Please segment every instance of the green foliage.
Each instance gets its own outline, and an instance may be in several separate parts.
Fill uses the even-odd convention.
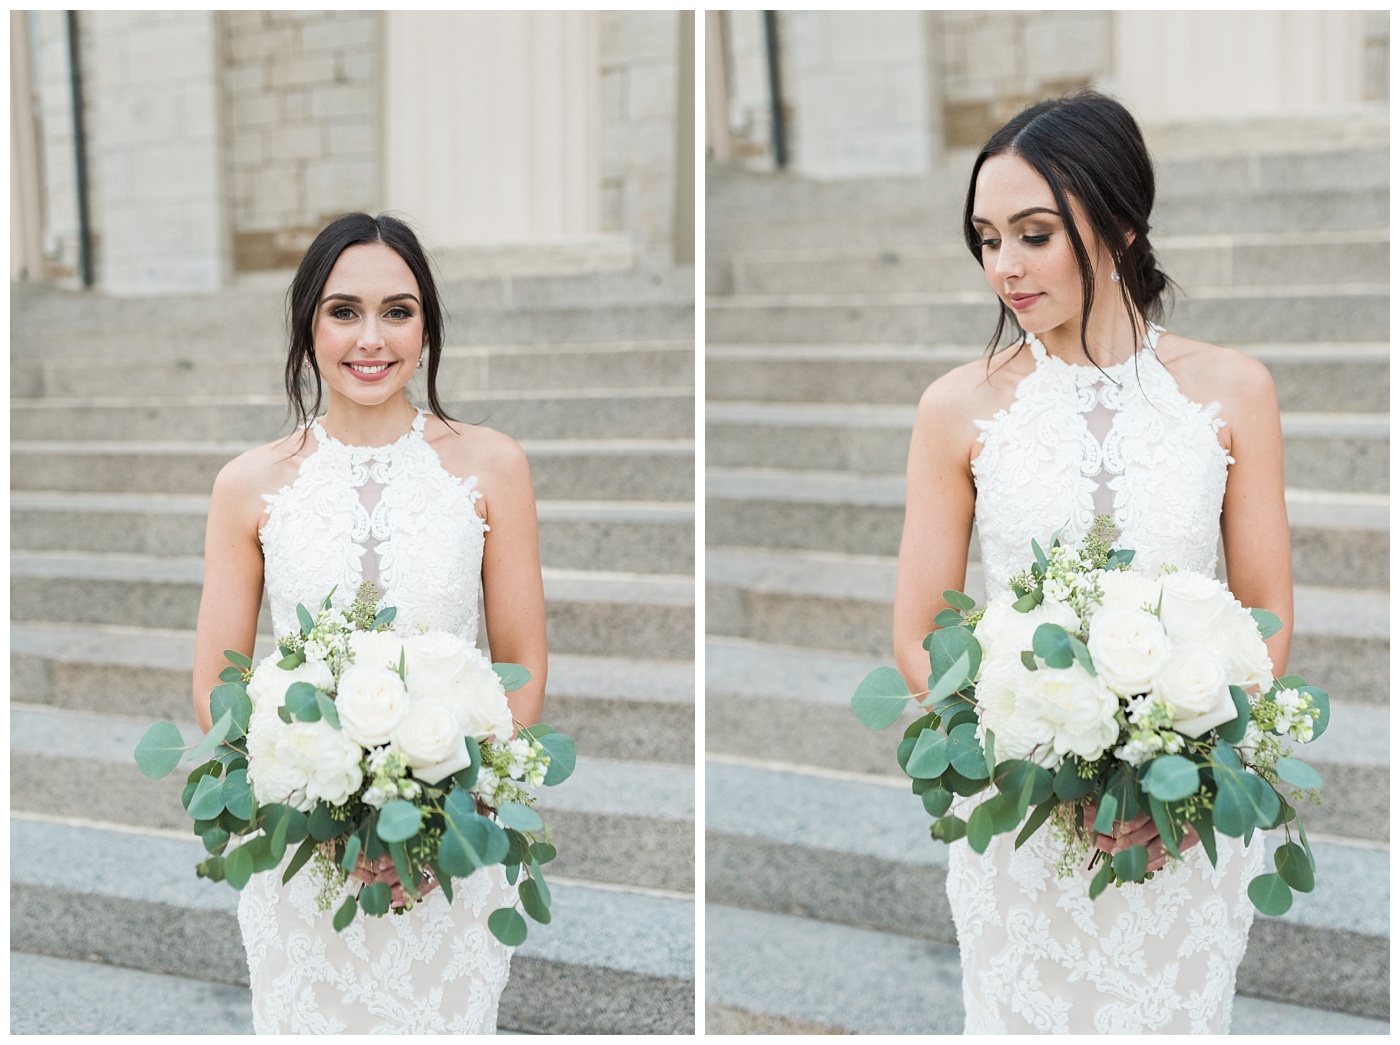
[[[214,689],[210,695],[210,711],[213,719],[218,720],[226,713],[230,714],[233,726],[232,731],[226,734],[224,739],[237,738],[245,735],[249,726],[252,710],[252,704],[245,687],[241,682],[229,682]]]
[[[967,825],[965,821],[958,817],[950,814],[942,817],[930,826],[930,832],[933,837],[946,843],[951,843],[965,836]]]
[[[359,894],[359,906],[366,914],[374,916],[382,916],[388,912],[392,901],[392,894],[390,886],[383,882],[377,881],[363,887]]]
[[[964,617],[956,609],[948,608],[944,608],[937,613],[934,619],[934,624],[936,628],[947,628],[956,627],[964,623]]]
[[[1310,766],[1300,760],[1289,757],[1282,757],[1277,760],[1276,769],[1279,778],[1296,787],[1306,790],[1321,788],[1323,784],[1322,778],[1318,772]]]
[[[1052,798],[1039,804],[1031,814],[1015,839],[1015,848],[1020,848],[1050,816],[1057,804],[1056,799]]]
[[[1163,755],[1149,763],[1141,781],[1142,787],[1148,794],[1164,802],[1173,802],[1183,800],[1196,792],[1200,784],[1199,771],[1195,763],[1179,755]]]
[[[1133,845],[1114,854],[1112,861],[1113,873],[1119,881],[1142,882],[1145,878],[1148,861],[1147,849],[1141,845]]]
[[[967,613],[975,608],[976,604],[975,599],[962,592],[950,589],[942,593],[944,601],[951,607],[963,613]]]
[[[1095,833],[1109,835],[1113,834],[1113,824],[1117,818],[1118,806],[1118,800],[1114,795],[1105,793],[1100,800],[1098,809],[1093,826]]]
[[[512,663],[503,662],[492,664],[492,669],[500,679],[506,692],[510,692],[520,689],[531,680],[531,673],[522,666]]]
[[[1304,685],[1298,685],[1299,692],[1311,696],[1315,707],[1319,713],[1313,724],[1313,740],[1315,740],[1325,732],[1330,722],[1330,699],[1327,692],[1316,686]]]
[[[1237,768],[1216,765],[1214,773],[1217,787],[1213,811],[1214,826],[1219,831],[1230,836],[1247,838],[1255,828],[1267,828],[1272,822],[1278,810],[1279,798],[1271,786],[1260,777]]]
[[[556,859],[557,851],[553,845],[543,842],[535,842],[530,847],[529,851],[530,859],[537,864],[544,864]]]
[[[303,867],[313,854],[317,845],[316,840],[308,835],[302,842],[287,865],[282,878],[283,884],[289,883],[294,875]],[[353,911],[353,900],[351,906]]]
[[[526,913],[533,919],[542,924],[549,924],[551,917],[549,903],[539,886],[534,879],[528,879],[520,883],[519,894],[521,903]]]
[[[941,777],[950,764],[946,737],[934,729],[924,729],[916,739],[904,767],[906,773],[912,778],[925,779],[936,779]]]
[[[1113,866],[1111,861],[1104,860],[1095,876],[1090,883],[1089,892],[1090,899],[1095,899],[1101,894],[1113,878]]]
[[[343,854],[340,863],[341,869],[348,873],[355,871],[359,859],[362,847],[361,836],[357,833],[352,833],[347,837]]]
[[[1062,669],[1070,667],[1074,661],[1074,652],[1070,642],[1069,633],[1062,626],[1051,623],[1045,623],[1038,626],[1033,636],[1032,643],[1033,652],[1051,668]]]
[[[1018,759],[1002,761],[996,768],[994,776],[1001,791],[1020,795],[1029,785],[1028,805],[1040,805],[1053,797],[1054,779],[1048,770],[1033,762]]]
[[[286,693],[284,705],[291,715],[299,721],[306,722],[314,722],[321,719],[322,713],[317,700],[318,689],[309,682],[299,681],[290,685]]]
[[[305,655],[300,649],[287,654],[277,662],[277,666],[282,669],[288,671],[293,670],[305,662]]]
[[[336,729],[341,729],[337,707],[333,699],[324,692],[316,691],[315,698],[320,715],[329,725]]]
[[[941,787],[936,786],[923,792],[921,798],[925,811],[934,818],[942,817],[950,807],[954,796],[951,792]]]
[[[936,679],[931,674],[929,693],[923,702],[926,706],[937,707],[943,701],[971,683],[971,658],[965,649],[952,662]]]
[[[215,775],[205,775],[200,778],[187,806],[187,812],[194,820],[213,820],[225,809],[223,782]]]
[[[221,799],[223,806],[234,816],[245,821],[252,818],[254,805],[251,787],[248,781],[247,769],[240,769],[229,773],[223,781]]]
[[[545,825],[538,813],[528,806],[522,804],[506,802],[500,805],[496,811],[497,818],[502,824],[519,831],[532,832],[541,831]]]
[[[550,756],[550,760],[543,782],[544,786],[554,786],[566,780],[572,773],[576,764],[575,744],[572,738],[565,734],[552,732],[537,738]]]
[[[886,728],[898,719],[911,696],[899,672],[890,667],[879,667],[868,674],[858,687],[852,698],[852,710],[859,721],[868,729],[877,730]]]
[[[1288,842],[1274,851],[1274,859],[1276,870],[1280,878],[1293,889],[1305,893],[1311,892],[1315,884],[1315,876],[1310,857],[1303,847],[1296,843]]]
[[[1249,612],[1259,631],[1261,638],[1267,639],[1279,631],[1282,626],[1281,619],[1269,611],[1253,607]]]
[[[314,620],[312,616],[305,606],[298,604],[296,607],[296,613],[301,630],[302,638],[308,636],[314,627]]]
[[[178,766],[187,747],[179,730],[172,722],[160,721],[151,726],[139,741],[134,754],[140,772],[148,778],[157,779],[165,777]]]
[[[1053,786],[1055,795],[1062,801],[1074,801],[1087,796],[1094,790],[1095,780],[1083,777],[1078,773],[1079,760],[1071,757],[1065,759],[1055,773]]]
[[[246,843],[237,847],[227,854],[224,861],[224,871],[226,880],[236,889],[240,890],[246,885],[254,870],[253,854],[250,848],[250,843]]]
[[[357,900],[355,896],[348,896],[336,911],[333,920],[333,929],[338,932],[342,931],[350,925],[354,918],[357,908]]]
[[[509,844],[506,834],[496,823],[477,814],[473,798],[463,790],[453,790],[444,804],[444,827],[438,857],[443,870],[454,877],[466,877],[479,868],[503,861],[509,851]]]
[[[1277,916],[1286,913],[1292,906],[1292,892],[1282,877],[1275,873],[1266,873],[1256,877],[1249,883],[1248,894],[1255,906],[1262,914]]]
[[[368,630],[376,630],[386,627],[394,621],[397,612],[395,607],[384,607],[375,616],[372,621]]]
[[[396,800],[388,803],[379,811],[376,827],[376,832],[381,840],[388,843],[397,843],[405,841],[417,835],[423,822],[419,808],[410,801]]]
[[[240,669],[246,670],[252,667],[252,658],[236,650],[224,650],[223,654],[226,660],[232,665]]]
[[[1231,720],[1216,727],[1216,733],[1220,740],[1230,744],[1236,744],[1242,741],[1245,735],[1249,718],[1249,703],[1248,696],[1242,688],[1235,686],[1229,686],[1230,694],[1236,709],[1236,717]]]
[[[933,633],[926,639],[930,663],[930,679],[942,679],[964,653],[968,660],[963,676],[968,682],[977,675],[982,659],[982,650],[971,629],[964,626],[941,629]]]
[[[507,946],[517,947],[525,941],[528,931],[526,921],[514,907],[496,909],[488,918],[488,928],[499,941]]]

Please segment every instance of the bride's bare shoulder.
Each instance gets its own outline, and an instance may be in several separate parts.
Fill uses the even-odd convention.
[[[1263,363],[1239,350],[1165,333],[1157,345],[1157,357],[1175,379],[1183,394],[1195,402],[1221,402],[1223,414],[1228,418],[1231,413],[1277,410],[1277,399],[1271,374]]]
[[[518,481],[523,475],[528,483],[528,466],[523,449],[514,439],[497,430],[485,426],[456,421],[449,422],[430,416],[425,427],[424,436],[449,472],[461,478],[476,476],[484,493],[504,482]]]
[[[1018,345],[997,351],[990,359],[982,357],[953,368],[931,383],[920,398],[919,409],[920,418],[944,427],[948,424],[970,428],[973,421],[992,417],[1014,399],[1016,386],[1034,367],[1034,359]]]
[[[264,504],[261,495],[277,491],[294,481],[301,463],[314,448],[311,437],[305,431],[299,430],[289,435],[240,453],[223,466],[216,477],[213,492],[214,504],[260,514]]]

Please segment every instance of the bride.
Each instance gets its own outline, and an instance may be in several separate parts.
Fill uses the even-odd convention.
[[[1272,380],[1264,366],[1241,353],[1167,333],[1156,325],[1166,284],[1147,238],[1155,184],[1150,160],[1135,121],[1117,101],[1089,92],[1029,107],[992,136],[974,163],[963,232],[1002,308],[989,359],[961,366],[930,385],[920,401],[908,460],[906,514],[899,559],[893,630],[897,661],[911,692],[924,692],[929,663],[921,642],[944,603],[940,592],[964,587],[971,529],[976,522],[987,593],[1000,592],[1029,559],[1032,538],[1044,545],[1058,528],[1069,543],[1085,535],[1096,514],[1111,513],[1123,547],[1136,550],[1135,568],[1168,564],[1212,574],[1221,537],[1229,586],[1243,605],[1270,609],[1284,625],[1267,643],[1276,675],[1285,672],[1292,621],[1290,543],[1284,499],[1281,426]],[[1215,868],[1196,845],[1169,867],[1152,823],[1144,815],[1096,841],[1104,851],[1148,844],[1154,877],[1088,898],[1089,873],[1056,876],[1056,846],[1043,830],[1017,851],[1009,835],[997,835],[981,857],[960,840],[949,851],[948,889],[961,953],[967,1033],[1227,1033],[1236,976],[1254,912],[1245,888],[1263,860],[1263,842],[1221,838]],[[998,350],[1008,319],[1017,338]]]
[[[514,719],[525,726],[539,721],[546,675],[545,613],[534,498],[527,461],[515,441],[489,428],[449,421],[436,393],[443,346],[443,312],[425,254],[411,228],[391,217],[349,214],[329,224],[308,248],[290,287],[286,387],[301,424],[299,432],[236,457],[218,474],[210,502],[194,668],[194,704],[201,727],[210,728],[209,699],[228,648],[252,655],[262,592],[266,588],[276,636],[296,630],[296,604],[316,605],[332,590],[335,607],[348,608],[361,581],[373,581],[397,612],[396,630],[443,629],[476,640],[480,584],[493,660],[525,665],[533,681],[508,695]],[[256,875],[240,893],[239,918],[248,958],[257,1033],[493,1033],[511,952],[487,930],[486,916],[515,899],[498,865],[456,883],[451,905],[430,878],[417,885],[423,900],[405,913],[373,918],[361,914],[340,934],[315,904],[315,887],[304,871],[283,887],[278,872]],[[407,899],[389,858],[366,865],[362,856],[355,880],[389,884],[397,907]],[[428,411],[413,408],[405,386],[426,365]]]

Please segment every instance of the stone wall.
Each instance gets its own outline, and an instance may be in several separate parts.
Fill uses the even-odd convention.
[[[601,155],[602,231],[629,233],[642,260],[656,264],[669,264],[672,250],[676,188],[678,53],[681,29],[678,11],[604,11],[600,26],[602,151]]]
[[[239,273],[295,266],[313,236],[329,219],[348,211],[377,209],[383,199],[380,178],[380,59],[378,44],[381,15],[374,11],[221,11],[223,33],[221,63],[234,263]]]

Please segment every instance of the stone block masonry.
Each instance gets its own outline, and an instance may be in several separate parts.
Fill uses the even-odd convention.
[[[375,11],[319,12],[241,11],[221,13],[223,42],[221,73],[227,132],[226,166],[232,191],[231,211],[234,269],[240,273],[294,267],[313,236],[330,218],[350,210],[377,210],[382,201],[380,161],[380,65],[378,49],[382,15]]]

